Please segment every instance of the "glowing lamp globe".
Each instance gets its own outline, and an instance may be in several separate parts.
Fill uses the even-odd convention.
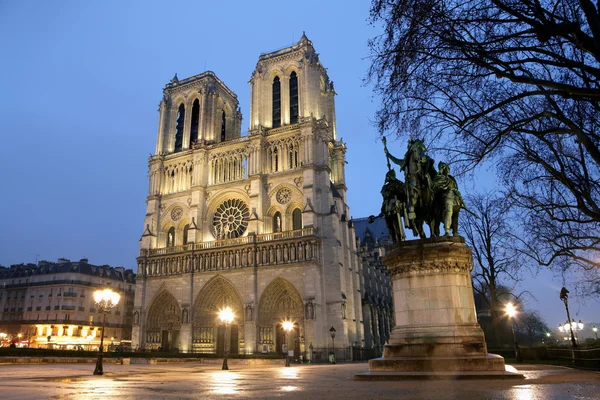
[[[282,324],[283,329],[287,332],[290,332],[293,328],[293,323],[290,321],[284,321]]]
[[[517,313],[517,311],[513,304],[512,303],[508,303],[506,306],[506,313],[509,317],[513,318]]]
[[[118,304],[120,300],[120,295],[110,289],[106,289],[102,290],[98,290],[94,292],[93,296],[96,303],[103,303],[110,304],[114,306]]]
[[[234,317],[234,314],[230,307],[226,307],[226,308],[219,311],[219,319],[223,322],[227,324],[229,324],[233,321]]]

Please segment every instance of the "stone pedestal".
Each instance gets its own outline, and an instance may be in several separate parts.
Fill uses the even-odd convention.
[[[369,360],[369,373],[356,375],[355,379],[478,378],[523,378],[522,374],[507,371],[502,356],[488,354],[483,331],[477,323],[470,272],[473,266],[471,251],[462,237],[440,237],[427,239],[407,241],[396,244],[383,259],[392,277],[395,320],[396,325],[391,334],[389,344],[384,347],[383,357]]]

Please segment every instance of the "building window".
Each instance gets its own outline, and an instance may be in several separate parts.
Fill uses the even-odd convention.
[[[224,141],[225,141],[226,135],[226,116],[225,111],[223,111],[221,117],[221,142]]]
[[[179,153],[182,149],[183,135],[185,115],[185,108],[182,103],[179,107],[177,116],[175,142],[175,146],[174,151]]]
[[[280,212],[276,212],[273,217],[273,232],[281,232],[282,230],[282,223],[281,214]]]
[[[171,227],[168,232],[167,237],[167,247],[173,247],[175,242],[175,231],[174,227]]]
[[[183,232],[183,242],[184,246],[186,243],[187,245],[188,239],[189,223],[188,225],[185,225]]]
[[[291,72],[289,81],[290,103],[290,124],[298,123],[298,116],[299,112],[298,101],[298,80],[296,72]]]
[[[198,128],[199,120],[199,112],[200,108],[198,99],[196,99],[193,104],[192,109],[191,123],[190,130],[190,149],[192,145],[192,144],[196,142],[198,138],[198,132],[199,126]]]
[[[297,208],[293,211],[292,215],[293,225],[293,230],[302,229],[302,214],[301,209]]]
[[[273,81],[272,90],[272,99],[273,97],[272,106],[272,124],[273,128],[281,127],[281,86],[279,77],[275,77]]]
[[[297,168],[299,164],[298,159],[298,148],[292,144],[288,147],[289,152],[288,153],[289,169],[292,169]]]

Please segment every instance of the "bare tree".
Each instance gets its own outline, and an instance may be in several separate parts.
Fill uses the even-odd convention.
[[[520,250],[514,245],[518,243],[513,240],[512,228],[507,218],[507,214],[503,199],[492,193],[466,195],[465,200],[474,214],[462,212],[460,216],[461,230],[467,243],[471,248],[473,253],[474,267],[472,273],[474,291],[479,294],[491,313],[491,327],[494,332],[496,344],[502,344],[501,322],[503,318],[505,303],[514,299],[514,288],[521,278],[520,272],[524,265]]]
[[[486,161],[493,163],[507,189],[508,197],[523,213],[523,240],[529,247],[526,254],[543,266],[559,262],[591,269],[600,267],[598,252],[600,248],[600,122],[600,19],[597,5],[588,0],[397,0],[372,0],[371,23],[384,25],[384,33],[370,42],[372,62],[368,78],[383,101],[375,117],[382,135],[391,132],[424,138],[430,146],[437,147],[453,163],[455,171],[466,172]]]
[[[546,338],[546,333],[550,331],[546,323],[536,310],[532,312],[525,312],[520,314],[516,324],[516,329],[521,343],[524,338],[530,347]]]

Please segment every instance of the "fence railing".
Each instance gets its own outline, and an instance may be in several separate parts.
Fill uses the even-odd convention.
[[[568,361],[566,360],[572,361],[574,366],[582,368],[600,370],[600,348],[584,349],[574,349],[574,350],[566,348],[551,348],[546,351],[549,359],[563,360]]]

